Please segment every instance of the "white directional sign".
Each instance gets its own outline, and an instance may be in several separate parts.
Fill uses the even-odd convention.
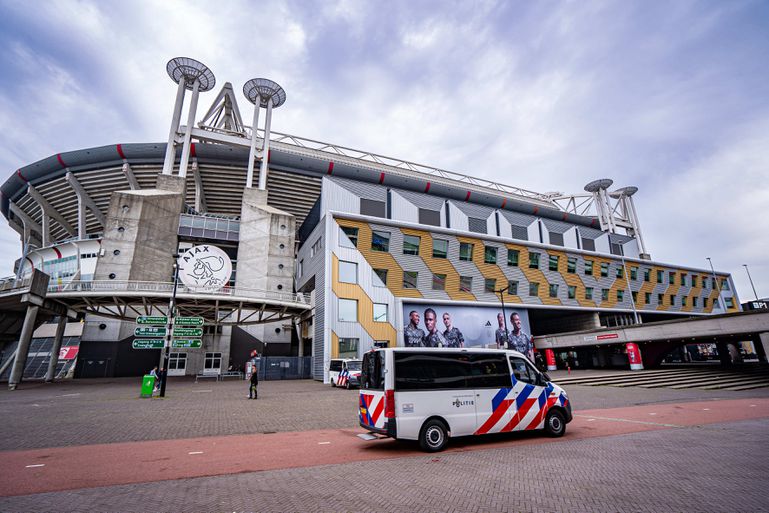
[[[221,249],[212,245],[204,244],[190,248],[179,256],[177,262],[179,269],[179,277],[184,285],[194,290],[209,291],[215,291],[220,289],[228,283],[232,272],[232,265],[229,256]]]

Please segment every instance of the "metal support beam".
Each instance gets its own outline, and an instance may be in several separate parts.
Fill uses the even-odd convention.
[[[19,341],[18,347],[11,372],[8,385],[10,390],[15,390],[17,386],[22,380],[23,372],[25,366],[33,332],[39,308],[37,305],[28,305]]]
[[[137,190],[141,189],[141,188],[128,162],[123,162],[122,170],[129,184],[130,190]]]
[[[183,178],[186,177],[188,164],[191,151],[191,142],[192,130],[194,127],[197,105],[199,97],[200,80],[196,79],[193,83],[192,93],[189,107],[188,118],[184,139],[179,169],[179,176]]]
[[[69,235],[74,237],[76,235],[76,231],[72,226],[56,209],[52,207],[39,191],[36,190],[33,185],[29,184],[27,190],[27,192],[30,196],[40,207],[43,212],[43,217],[44,221],[43,226],[43,231],[46,231],[46,226],[45,217],[49,217],[55,220]],[[50,242],[49,234],[43,233],[44,239],[48,236],[48,241]],[[46,239],[42,242],[46,245]]]
[[[183,76],[178,83],[177,93],[174,107],[167,145],[162,174],[167,175],[171,175],[173,171],[173,167],[175,159],[175,141],[176,135],[179,129],[179,126],[185,93],[186,82]]]
[[[205,192],[202,181],[198,164],[198,160],[194,158],[191,166],[194,179],[195,189],[195,210],[198,212],[208,212],[207,205],[205,196]]]
[[[87,238],[86,229],[85,208],[89,208],[99,224],[104,228],[106,225],[106,218],[99,208],[93,200],[71,172],[68,171],[65,177],[66,180],[73,189],[78,199],[79,206],[78,211],[78,236],[82,239]]]
[[[267,102],[266,111],[266,115],[262,153],[262,158],[259,177],[258,188],[265,191],[267,179],[269,154],[270,142],[270,129],[273,104],[272,98],[270,97]]]
[[[61,316],[58,321],[50,357],[48,369],[45,378],[45,382],[52,382],[55,377],[56,368],[58,364],[59,355],[67,321],[67,316]]]
[[[22,221],[25,231],[29,231],[34,230],[42,236],[42,229],[41,225],[36,222],[25,212],[19,207],[15,203],[11,202],[9,205],[10,212],[12,213]]]

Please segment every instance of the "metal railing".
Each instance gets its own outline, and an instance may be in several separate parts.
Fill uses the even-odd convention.
[[[5,292],[9,292],[29,287],[32,277],[31,275],[26,277],[18,279],[14,276],[4,277],[6,278],[0,278],[0,293]]]
[[[140,293],[162,295],[171,295],[173,291],[173,282],[132,281],[98,280],[88,281],[74,280],[63,284],[51,284],[48,288],[49,294],[66,293],[102,293],[106,292],[123,293]],[[242,287],[224,287],[218,290],[194,290],[180,283],[177,289],[177,295],[190,295],[203,297],[210,296],[224,296],[302,304],[310,305],[310,294],[271,291]]]

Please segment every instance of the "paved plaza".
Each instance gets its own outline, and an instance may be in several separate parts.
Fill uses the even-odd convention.
[[[102,380],[82,380],[55,384],[27,383],[14,392],[0,391],[0,418],[4,418],[0,458],[0,511],[208,511],[217,512],[282,511],[769,511],[765,490],[769,482],[769,391],[765,389],[744,392],[568,386],[576,417],[561,440],[527,434],[451,441],[448,451],[430,455],[420,452],[416,445],[385,440],[366,443],[357,439],[357,391],[334,389],[314,381],[261,382],[258,401],[248,401],[245,381],[195,382],[186,379],[170,380],[166,399],[140,399],[138,378]]]

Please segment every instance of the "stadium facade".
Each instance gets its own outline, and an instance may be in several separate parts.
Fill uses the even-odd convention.
[[[611,190],[612,180],[595,180],[581,194],[541,194],[409,162],[270,131],[271,111],[286,100],[278,85],[260,78],[248,83],[243,93],[254,105],[254,126],[262,109],[268,110],[264,130],[245,126],[231,84],[225,84],[202,119],[194,124],[199,94],[214,87],[213,74],[196,61],[175,59],[169,63],[169,73],[179,86],[168,143],[115,144],[60,153],[18,169],[2,184],[0,210],[21,239],[23,256],[14,269],[17,279],[39,269],[50,275],[51,296],[82,313],[78,375],[130,375],[145,372],[157,353],[131,349],[136,316],[167,313],[176,254],[193,246],[211,244],[226,251],[234,267],[227,290],[200,294],[181,286],[177,304],[180,312],[206,317],[202,349],[173,350],[171,373],[190,374],[241,366],[254,349],[263,354],[312,356],[312,376],[324,380],[330,357],[358,357],[374,346],[413,344],[456,345],[458,329],[464,345],[493,345],[499,329],[514,331],[517,320],[527,334],[546,334],[741,310],[730,274],[654,261],[644,245],[633,201],[634,186]],[[186,92],[193,91],[186,126],[179,122]],[[612,365],[613,359],[595,358],[588,365]],[[84,361],[107,361],[92,373]],[[615,347],[627,365],[627,347]]]

